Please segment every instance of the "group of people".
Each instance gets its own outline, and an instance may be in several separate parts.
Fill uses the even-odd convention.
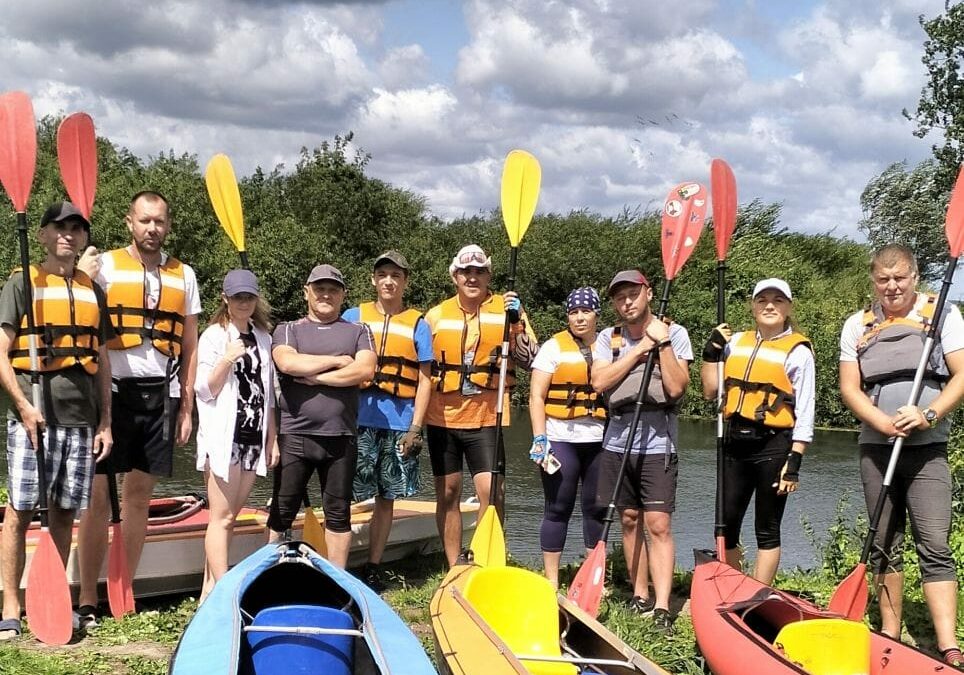
[[[654,314],[652,285],[639,270],[619,271],[606,289],[619,323],[598,332],[601,298],[592,287],[574,289],[565,302],[569,325],[540,346],[517,294],[492,292],[492,260],[478,245],[463,246],[448,267],[456,294],[423,313],[404,304],[411,266],[399,251],[387,251],[372,263],[373,300],[342,312],[347,288],[342,272],[327,263],[315,266],[304,281],[305,317],[272,328],[268,304],[252,271],[233,269],[223,279],[220,304],[199,338],[200,293],[193,269],[161,250],[173,224],[169,204],[157,191],[135,194],[126,217],[131,245],[101,254],[88,245],[91,223],[69,202],[54,203],[43,215],[38,236],[47,257],[29,269],[44,403],[39,411],[27,397],[31,372],[22,274],[13,274],[0,295],[0,382],[12,398],[7,440],[9,494],[2,539],[4,589],[18,589],[24,565],[25,532],[39,501],[35,444],[45,434],[50,533],[66,562],[74,516],[79,510],[80,624],[96,621],[97,583],[107,547],[109,512],[108,474],[124,473],[121,514],[129,568],[136,571],[144,541],[149,504],[157,479],[172,476],[174,446],[188,442],[197,405],[197,468],[205,473],[210,509],[203,598],[226,571],[232,528],[257,478],[274,469],[268,528],[275,540],[292,527],[316,471],[322,487],[328,557],[342,567],[349,559],[351,502],[375,497],[369,561],[361,573],[365,582],[380,590],[379,563],[389,536],[395,500],[419,492],[419,453],[427,443],[437,498],[436,519],[447,563],[454,566],[463,552],[461,504],[463,464],[467,464],[483,511],[490,502],[502,511],[504,484],[490,495],[490,473],[506,470],[497,410],[510,422],[508,401],[518,369],[530,370],[531,459],[537,464],[546,497],[540,533],[546,576],[556,585],[568,527],[580,490],[586,550],[600,539],[606,506],[616,493],[634,610],[668,631],[672,625],[669,603],[675,556],[672,526],[678,475],[678,413],[695,357],[687,330]],[[955,640],[956,578],[948,543],[951,509],[947,459],[948,417],[964,394],[964,324],[956,307],[948,305],[919,406],[905,405],[925,332],[934,318],[934,296],[916,291],[917,269],[912,251],[891,245],[875,253],[870,269],[876,300],[846,320],[841,338],[840,383],[843,399],[861,422],[860,467],[869,509],[877,498],[893,439],[903,437],[909,451],[902,455],[870,560],[879,584],[884,633],[899,636],[901,609],[901,548],[906,514],[910,515],[938,645],[950,662],[961,657]],[[749,301],[755,325],[736,333],[725,324],[715,327],[702,350],[701,381],[706,398],[721,396],[724,417],[724,517],[727,562],[741,567],[740,528],[753,495],[758,552],[752,575],[770,584],[779,566],[781,522],[788,495],[797,490],[802,456],[813,439],[815,367],[811,344],[792,323],[793,293],[784,280],[758,282]],[[4,592],[0,638],[19,636],[21,608],[18,593]],[[503,358],[507,358],[503,401],[498,401]],[[509,325],[509,354],[503,354],[503,329]]]

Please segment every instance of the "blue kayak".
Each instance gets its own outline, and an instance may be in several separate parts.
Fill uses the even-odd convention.
[[[267,544],[234,567],[217,584],[188,625],[171,659],[170,675],[266,675],[306,673],[327,673],[333,675],[374,675],[383,674],[428,675],[436,672],[420,643],[407,626],[381,598],[353,576],[328,562],[303,543]]]

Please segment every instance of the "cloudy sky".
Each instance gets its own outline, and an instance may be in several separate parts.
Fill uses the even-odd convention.
[[[943,10],[943,0],[688,0],[468,0],[296,1],[274,0],[100,0],[80,3],[63,0],[0,2],[0,88],[29,91],[38,114],[85,110],[93,116],[99,132],[144,157],[168,150],[195,153],[203,165],[214,152],[227,152],[239,174],[295,162],[300,148],[353,130],[357,144],[373,155],[371,174],[424,195],[432,212],[447,219],[497,207],[502,158],[514,147],[530,150],[544,166],[540,212],[587,208],[610,215],[633,207],[656,208],[670,186],[685,180],[707,181],[711,158],[726,158],[736,173],[741,203],[754,198],[785,203],[784,224],[793,229],[858,236],[859,195],[866,183],[893,161],[915,162],[928,155],[932,139],[917,140],[900,110],[915,108],[924,79],[919,14],[932,17]]]

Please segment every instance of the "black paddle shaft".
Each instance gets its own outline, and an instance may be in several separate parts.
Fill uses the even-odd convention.
[[[640,420],[646,393],[651,381],[656,361],[659,357],[659,346],[655,345],[649,352],[644,369],[643,376],[635,401],[633,416],[611,500],[608,506],[604,520],[604,525],[600,540],[604,542],[608,540],[608,535],[615,517],[616,505],[622,483],[622,479],[627,467],[634,439]],[[665,283],[657,317],[657,320],[661,320],[665,317],[668,307],[672,279],[667,279]]]
[[[32,284],[30,274],[30,263],[26,216],[26,212],[17,212],[17,230],[24,289],[25,315],[27,322],[27,332],[30,342],[30,377],[32,393],[32,404],[42,413],[42,396],[40,392],[42,383],[39,371],[39,363],[37,354],[35,322],[32,294]],[[35,449],[37,457],[38,475],[39,507],[42,528],[48,528],[48,507],[44,429],[38,427],[36,431],[37,445]]]
[[[119,501],[117,488],[116,475],[112,470],[107,472],[108,492],[111,509],[111,524],[117,524],[121,522]]]
[[[499,504],[499,498],[497,493],[498,481],[498,476],[504,469],[505,458],[502,446],[503,442],[502,419],[503,421],[504,378],[503,373],[507,367],[507,361],[510,351],[508,347],[510,336],[510,318],[507,311],[504,321],[500,360],[500,379],[496,412],[495,446],[493,452],[492,469],[490,473],[490,486],[489,503],[495,505]],[[510,248],[510,256],[507,286],[507,291],[513,291],[517,267],[518,247],[514,246]]]
[[[930,325],[926,337],[922,354],[916,370],[908,405],[915,406],[919,403],[924,372],[931,355],[937,335],[943,323],[943,311],[952,282],[958,260],[957,256],[950,256],[935,308],[934,319]],[[884,479],[872,514],[868,532],[860,558],[861,564],[866,564],[869,558],[892,480],[904,441],[904,437],[898,437],[895,441]]]
[[[722,395],[718,394],[716,461],[716,482],[714,535],[716,538],[723,537],[725,533],[725,524],[723,512],[724,478],[723,467],[723,462],[725,443],[722,425],[723,403]],[[725,260],[719,260],[717,268],[717,321],[719,325],[725,323],[725,273],[726,267]],[[718,392],[722,392],[723,384],[722,378],[718,378],[717,386]]]

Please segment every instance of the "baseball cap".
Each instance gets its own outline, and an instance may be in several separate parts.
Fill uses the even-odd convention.
[[[385,262],[389,262],[406,271],[410,270],[408,260],[399,252],[395,250],[390,250],[383,253],[376,258],[373,265],[373,269],[375,269]]]
[[[62,222],[71,218],[77,219],[81,221],[85,229],[89,232],[91,228],[89,221],[84,216],[78,208],[69,201],[60,201],[50,205],[41,217],[40,226],[43,227],[52,222]]]
[[[250,270],[242,269],[236,269],[228,272],[224,279],[222,288],[225,295],[231,297],[243,293],[248,293],[260,297],[260,293],[258,281],[256,277]]]
[[[793,300],[790,288],[786,281],[776,278],[768,278],[757,283],[753,291],[752,298],[756,297],[765,290],[776,290],[783,294],[789,300]]]
[[[339,284],[344,288],[346,288],[342,273],[338,269],[331,265],[327,264],[319,264],[313,268],[305,284],[310,284],[319,281],[333,281]]]
[[[624,270],[617,273],[609,284],[606,292],[611,296],[616,286],[625,283],[629,283],[635,285],[643,285],[649,287],[650,285],[646,277],[639,270]]]
[[[588,309],[598,314],[601,310],[601,305],[599,296],[596,290],[590,287],[583,287],[575,289],[569,293],[566,302],[566,311],[570,312],[576,309]]]
[[[475,244],[471,244],[462,247],[453,259],[448,271],[452,274],[459,269],[465,269],[469,267],[483,267],[491,270],[491,258],[487,256],[481,247]]]

